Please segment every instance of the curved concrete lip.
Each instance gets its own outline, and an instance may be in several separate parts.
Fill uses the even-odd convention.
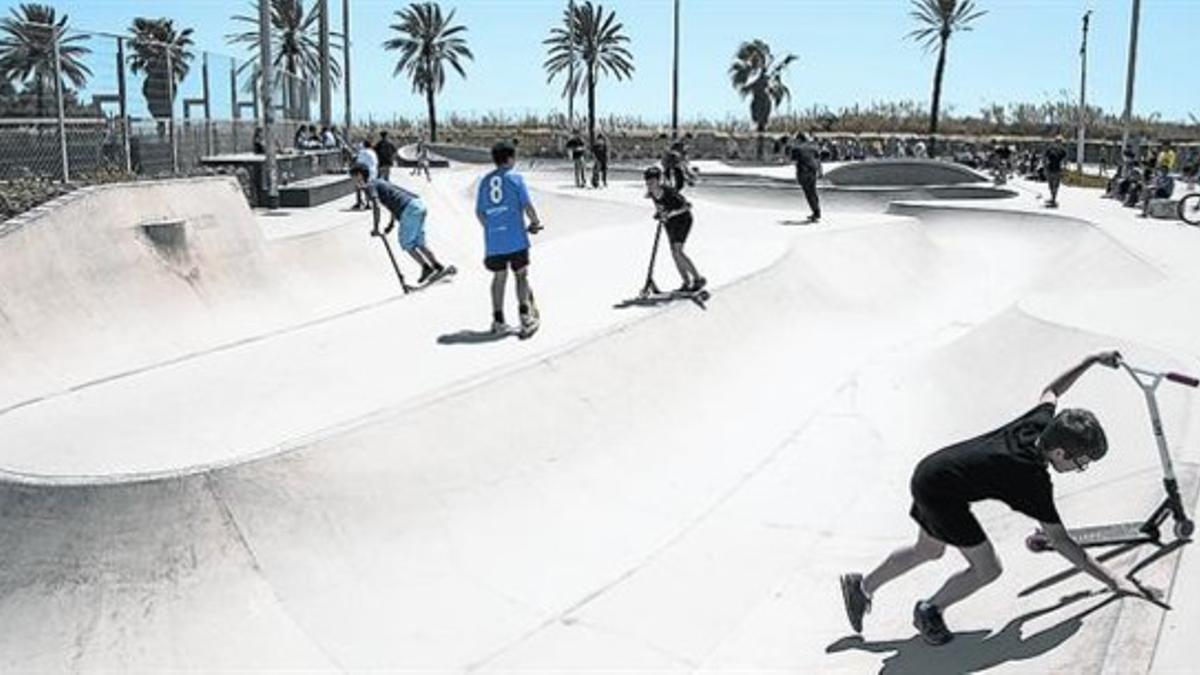
[[[830,214],[819,228],[774,227],[789,212],[764,210],[752,218],[710,196],[696,196],[703,220],[689,246],[718,285],[706,311],[685,302],[612,322],[610,303],[637,290],[652,229],[635,184],[601,193],[548,188],[541,195],[563,229],[597,211],[618,222],[565,233],[536,249],[547,340],[446,351],[476,379],[418,396],[394,389],[388,404],[304,438],[286,453],[166,481],[82,486],[0,484],[0,544],[6,563],[0,583],[0,670],[318,669],[501,672],[647,671],[708,672],[1040,671],[1147,672],[1160,650],[1163,621],[1184,622],[1168,652],[1189,657],[1196,618],[1132,600],[1111,602],[1078,576],[1045,585],[1063,570],[1061,560],[1023,552],[1029,520],[983,504],[977,513],[1007,564],[1003,578],[947,617],[961,634],[953,647],[933,651],[912,635],[909,599],[927,595],[935,571],[913,574],[879,594],[864,637],[849,637],[836,587],[837,574],[870,565],[915,532],[906,514],[911,466],[926,450],[990,427],[1029,407],[1046,381],[1087,352],[1111,346],[1152,367],[1188,369],[1200,360],[1195,230],[1138,225],[1086,193],[1066,190],[1054,214],[1020,203],[901,203],[894,214]],[[486,315],[486,276],[421,295],[302,340],[311,350],[279,346],[281,368],[325,369],[328,386],[363,369],[365,382],[431,381],[447,363],[410,350]],[[1142,401],[1128,382],[1102,373],[1088,373],[1070,394],[1104,419],[1115,451],[1086,474],[1055,477],[1063,516],[1081,524],[1143,515],[1161,493]],[[1186,493],[1194,503],[1198,454],[1194,395],[1174,390],[1160,401]],[[237,384],[249,400],[282,392],[255,388],[257,357],[215,368],[208,382],[173,375],[199,392]],[[427,192],[438,223],[469,222],[469,178]],[[1177,553],[1138,573],[1150,585],[1180,589],[1200,576],[1177,573]],[[317,406],[279,397],[273,404],[305,416],[337,403],[343,392],[329,390]],[[466,229],[437,243],[466,259],[476,252]],[[1108,561],[1122,572],[1145,559],[1134,553]],[[73,403],[56,419],[82,424]],[[1186,612],[1197,590],[1169,601]],[[219,409],[196,409],[228,424]]]
[[[909,186],[946,185],[988,182],[988,177],[968,167],[952,162],[915,158],[883,159],[846,163],[825,171],[825,179],[835,185],[858,186]]]

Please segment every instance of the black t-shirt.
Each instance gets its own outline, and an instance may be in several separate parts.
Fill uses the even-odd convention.
[[[393,166],[395,156],[397,151],[395,146],[389,141],[385,140],[381,140],[376,143],[374,149],[378,157],[380,166]]]
[[[1046,171],[1054,173],[1062,172],[1063,168],[1063,162],[1065,161],[1067,154],[1064,148],[1060,145],[1052,145],[1045,152]]]
[[[576,136],[569,139],[566,144],[569,156],[573,159],[581,157],[585,146],[584,141],[580,138]]]
[[[792,147],[790,154],[793,162],[795,163],[798,176],[804,174],[808,176],[812,176],[818,173],[820,165],[816,149],[811,143],[803,143]]]
[[[662,194],[658,197],[651,197],[659,212],[665,213],[682,209],[691,205],[686,198],[683,197],[678,190],[668,185],[662,185]],[[686,212],[671,219],[675,220],[688,217],[689,213]]]
[[[592,147],[592,152],[597,161],[606,162],[608,158],[608,147],[606,143],[602,141],[597,141]]]
[[[1037,440],[1054,418],[1055,406],[1051,403],[1043,403],[1006,425],[983,435],[940,450],[928,456],[919,463],[913,477],[914,486],[918,486],[922,497],[935,502],[952,503],[967,503],[989,499],[999,500],[1018,512],[1045,523],[1061,523],[1053,497],[1053,487],[1047,467],[1047,461],[1037,447]]]

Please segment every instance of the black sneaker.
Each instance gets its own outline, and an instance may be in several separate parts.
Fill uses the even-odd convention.
[[[940,612],[937,607],[925,601],[920,601],[914,606],[913,625],[920,633],[925,642],[933,646],[941,646],[952,640],[954,635],[946,626]]]
[[[423,284],[431,278],[435,273],[435,268],[431,266],[424,266],[421,274],[418,280],[418,284]]]
[[[870,611],[871,601],[862,588],[863,575],[855,573],[841,575],[840,580],[845,609],[851,626],[855,633],[862,633],[862,622],[864,614]]]

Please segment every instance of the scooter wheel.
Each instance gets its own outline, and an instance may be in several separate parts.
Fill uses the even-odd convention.
[[[1053,550],[1044,534],[1038,532],[1028,536],[1025,540],[1025,545],[1030,552],[1039,553]]]
[[[1174,532],[1178,539],[1190,539],[1194,531],[1194,521],[1190,520],[1180,520],[1175,523]]]

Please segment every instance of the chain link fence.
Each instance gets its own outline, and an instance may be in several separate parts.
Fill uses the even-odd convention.
[[[28,35],[38,45],[22,68],[7,67],[8,79],[0,81],[0,183],[60,181],[66,183],[86,183],[188,174],[203,171],[202,158],[261,151],[261,109],[257,61],[192,49],[189,38],[176,35],[169,27],[163,42],[143,34],[118,35],[104,32],[55,29],[34,24]],[[278,72],[273,79],[272,102],[276,109],[273,136],[278,147],[290,147],[300,126],[311,124],[316,98],[314,83],[292,73]]]

